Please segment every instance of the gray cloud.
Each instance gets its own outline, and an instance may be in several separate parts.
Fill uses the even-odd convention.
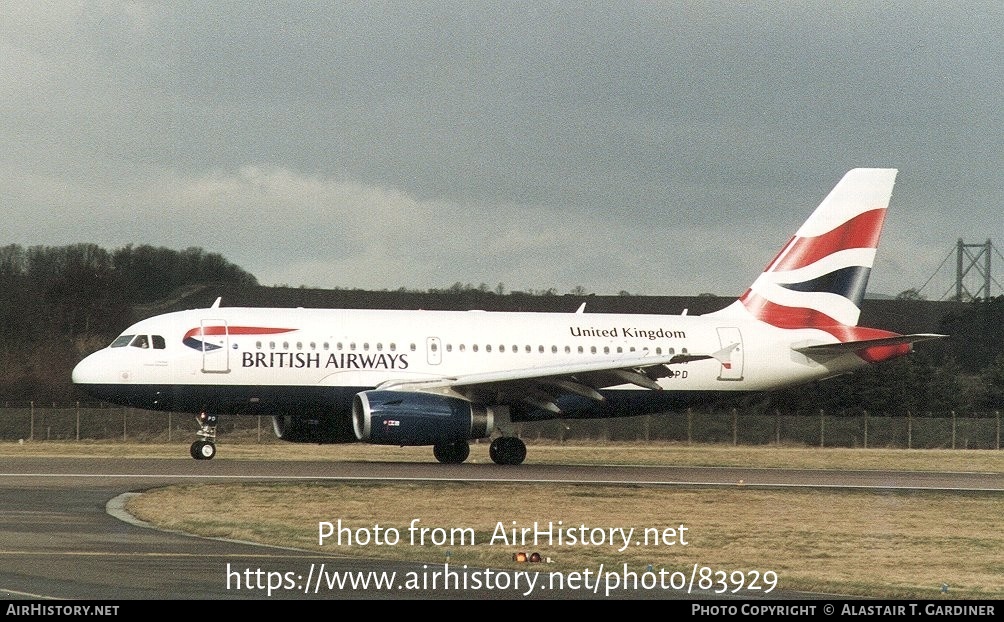
[[[446,286],[457,281],[565,291],[578,285],[599,293],[739,294],[843,173],[856,166],[894,166],[901,170],[871,289],[891,293],[924,284],[959,237],[980,241],[998,234],[1003,164],[998,100],[1003,89],[1004,12],[998,3],[569,3],[57,3],[6,4],[0,10],[0,103],[6,121],[0,129],[0,187],[8,215],[5,243],[199,246],[223,254],[269,283],[381,288]]]

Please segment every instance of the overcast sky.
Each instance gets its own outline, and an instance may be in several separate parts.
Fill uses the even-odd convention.
[[[894,167],[900,171],[869,291],[892,294],[926,284],[960,239],[1004,245],[1004,4],[994,2],[791,2],[350,2],[0,2],[0,192],[4,213],[0,245],[143,244],[219,252],[267,284],[380,289],[448,287],[456,282],[539,290],[665,295],[740,294],[848,168],[863,166]],[[954,257],[922,294],[940,299],[954,278]]]

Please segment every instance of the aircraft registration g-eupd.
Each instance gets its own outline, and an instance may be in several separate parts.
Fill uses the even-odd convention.
[[[396,310],[349,310],[221,307],[175,312],[146,319],[128,328],[107,347],[83,359],[72,372],[73,382],[101,400],[147,409],[196,413],[200,428],[190,453],[196,459],[210,459],[216,454],[216,424],[220,415],[270,415],[277,436],[288,441],[319,443],[363,442],[404,446],[430,445],[441,463],[461,463],[469,457],[469,440],[493,437],[489,455],[497,464],[521,464],[527,447],[513,432],[512,423],[557,418],[621,417],[665,412],[726,393],[760,392],[825,378],[909,353],[913,342],[938,335],[902,335],[856,325],[897,171],[893,169],[855,169],[848,172],[742,296],[725,309],[701,316],[613,314],[508,312]]]

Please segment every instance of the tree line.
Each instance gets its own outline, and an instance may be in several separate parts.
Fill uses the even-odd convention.
[[[0,400],[67,400],[75,394],[70,382],[70,373],[74,364],[85,355],[103,346],[122,329],[137,319],[137,310],[147,305],[175,296],[194,284],[217,283],[233,285],[257,285],[256,277],[217,254],[194,247],[180,251],[146,245],[128,245],[110,251],[93,244],[76,244],[65,246],[30,246],[10,245],[0,248],[0,350]]]

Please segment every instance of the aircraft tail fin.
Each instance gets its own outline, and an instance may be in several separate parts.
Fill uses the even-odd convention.
[[[848,171],[839,182],[743,295],[731,306],[717,313],[724,316],[747,313],[762,321],[781,328],[856,326],[896,176],[897,169],[859,168]]]

